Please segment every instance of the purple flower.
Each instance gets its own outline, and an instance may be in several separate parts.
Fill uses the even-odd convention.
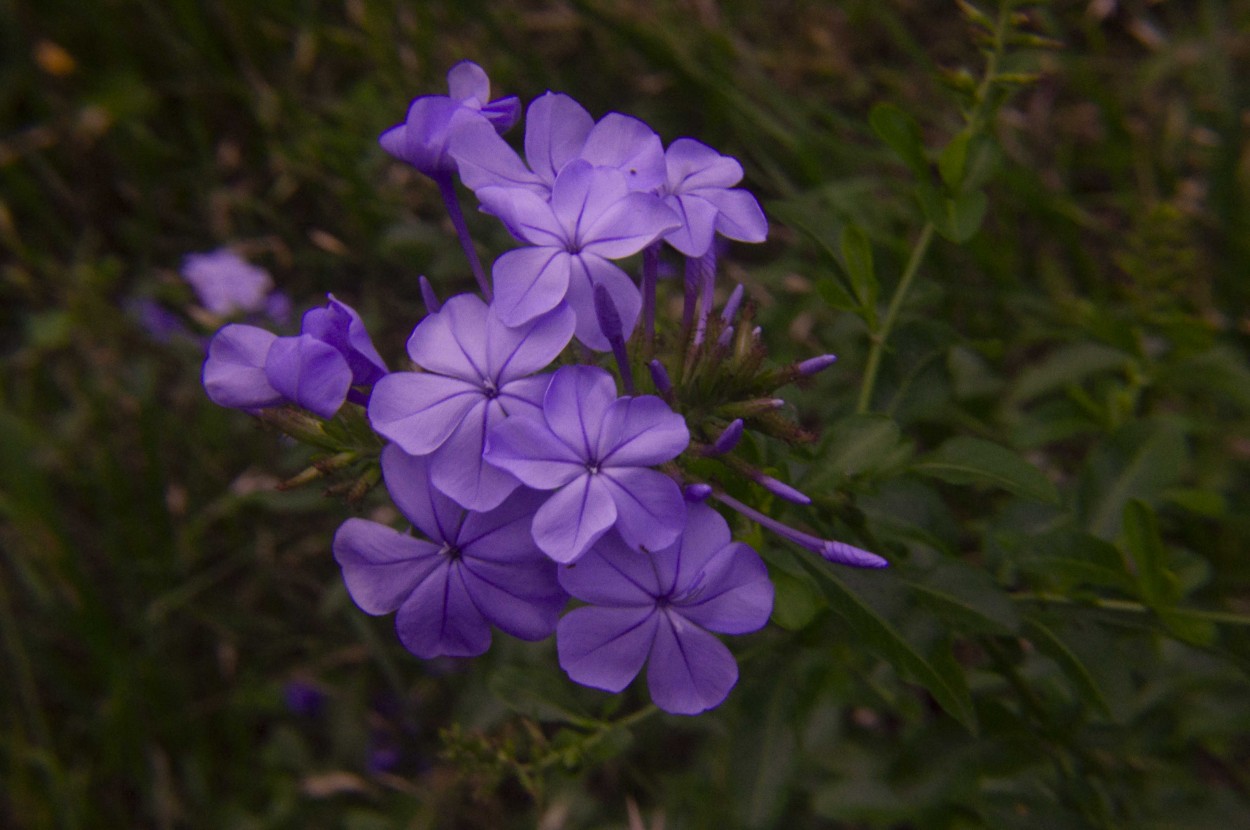
[[[428,456],[434,487],[469,509],[486,510],[496,506],[519,485],[512,475],[482,462],[485,435],[510,414],[527,411],[538,413],[550,376],[530,376],[547,367],[571,340],[574,322],[572,313],[564,306],[514,329],[502,324],[494,309],[472,294],[451,297],[436,314],[428,315],[414,330],[408,342],[408,354],[425,372],[395,372],[381,379],[374,388],[368,411],[374,429],[412,455]]]
[[[541,496],[531,491],[518,491],[491,512],[467,512],[430,485],[427,459],[407,455],[393,444],[384,449],[381,464],[386,485],[396,506],[429,541],[378,523],[356,518],[349,519],[337,530],[332,548],[353,601],[368,614],[381,615],[397,611],[396,626],[401,643],[420,658],[477,656],[489,649],[492,626],[527,641],[549,637],[568,598],[557,581],[556,566],[535,547],[528,525]]]
[[[632,255],[679,224],[676,216],[654,195],[629,190],[624,175],[614,169],[594,167],[582,159],[568,163],[555,178],[550,201],[528,190],[508,187],[487,187],[477,194],[485,207],[500,217],[521,240],[533,246],[508,251],[495,261],[492,271],[497,312],[504,323],[516,327],[566,301],[577,315],[576,338],[593,349],[606,350],[611,347],[598,325],[594,299],[594,286],[604,285],[621,317],[625,334],[634,329],[642,303],[637,285],[612,260]]]
[[[514,95],[491,101],[489,79],[480,66],[469,61],[461,61],[447,73],[450,96],[425,96],[417,98],[411,103],[405,122],[383,132],[378,141],[387,152],[430,176],[449,173],[456,169],[456,162],[447,152],[448,137],[454,125],[466,122],[480,124],[494,134],[510,128],[520,115],[520,102]]]
[[[228,316],[238,313],[252,313],[264,311],[273,285],[269,275],[266,271],[247,262],[227,248],[208,253],[190,254],[183,259],[182,275],[193,288],[204,308],[215,315]]]
[[[465,185],[476,192],[488,187],[500,186],[525,189],[545,198],[549,196],[558,175],[570,162],[580,158],[598,167],[610,167],[622,173],[630,190],[649,191],[657,188],[664,182],[665,168],[662,142],[652,129],[640,120],[618,113],[610,113],[597,123],[582,106],[567,95],[549,92],[531,102],[526,115],[525,161],[498,134],[479,123],[465,121],[454,126],[450,143],[450,152],[458,163],[461,178]]]
[[[743,178],[743,170],[738,162],[693,139],[683,138],[673,142],[665,152],[666,180],[661,191],[666,204],[681,217],[683,225],[665,235],[665,240],[683,254],[693,257],[702,256],[710,249],[715,231],[731,239],[749,242],[761,242],[767,237],[768,223],[756,199],[749,192],[733,187]]]
[[[679,536],[685,522],[685,502],[678,484],[670,477],[648,467],[671,460],[684,450],[691,439],[685,421],[656,396],[617,397],[612,376],[603,369],[587,366],[565,366],[554,373],[537,415],[526,414],[503,421],[488,434],[485,461],[516,476],[522,483],[540,490],[555,490],[533,517],[533,536],[539,547],[557,562],[567,563],[576,560],[614,525],[630,546],[655,550],[670,544]]]
[[[604,537],[576,564],[559,569],[560,584],[573,596],[590,604],[564,615],[556,631],[560,665],[576,683],[618,693],[636,677],[644,662],[648,662],[648,684],[653,701],[662,709],[673,714],[696,714],[721,704],[738,679],[737,665],[731,653],[711,632],[738,634],[756,631],[768,621],[775,594],[763,562],[748,545],[733,542],[725,519],[705,504],[690,505],[687,524],[679,539],[672,546],[650,553],[634,551],[615,534]]]
[[[359,403],[367,403],[368,394],[353,387],[368,387],[387,372],[385,365],[376,351],[357,312],[330,295],[327,307],[310,310],[303,318],[301,335],[280,338],[265,329],[241,324],[225,325],[210,341],[201,379],[210,398],[219,405],[251,410],[292,402],[324,418],[332,418],[349,396]]]

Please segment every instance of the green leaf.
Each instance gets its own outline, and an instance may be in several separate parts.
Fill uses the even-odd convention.
[[[1096,343],[1080,343],[1063,347],[1050,354],[1037,365],[1024,370],[1020,376],[1009,396],[1009,403],[1017,405],[1043,395],[1080,382],[1093,375],[1105,372],[1122,370],[1133,362],[1133,357],[1121,350]]]
[[[903,443],[898,425],[888,417],[879,415],[857,414],[836,420],[825,429],[825,442],[821,456],[823,460],[812,467],[805,484],[815,489],[835,488],[856,477],[873,475],[901,463],[904,454],[910,451],[908,445]]]
[[[1029,573],[1037,575],[1052,584],[1057,583],[1067,589],[1079,586],[1110,588],[1130,595],[1134,587],[1133,579],[1126,570],[1123,558],[1114,546],[1082,530],[1071,528],[1063,528],[1048,533],[1030,536],[1018,554],[1012,558],[1013,564]]]
[[[976,717],[971,698],[962,670],[952,661],[932,661],[926,658],[870,600],[876,587],[878,592],[888,589],[879,583],[894,578],[883,572],[857,576],[848,575],[844,578],[859,583],[858,590],[852,590],[844,579],[833,572],[833,567],[825,563],[814,563],[805,558],[799,560],[816,579],[832,609],[848,623],[862,646],[888,662],[903,676],[911,679],[927,688],[941,707],[975,735],[977,728]]]
[[[1057,505],[1059,499],[1057,489],[1040,471],[1013,451],[987,441],[966,436],[959,436],[946,442],[936,450],[912,466],[916,471],[950,483],[993,486],[1029,498]]]
[[[1073,684],[1079,696],[1087,703],[1109,717],[1112,716],[1112,709],[1107,695],[1103,690],[1095,676],[1080,658],[1057,633],[1035,616],[1026,622],[1025,635],[1041,653],[1055,661],[1060,668]]]
[[[973,190],[946,201],[946,221],[944,226],[939,225],[939,231],[954,243],[962,243],[971,239],[979,230],[987,210],[988,200],[984,192],[980,190]]]
[[[942,150],[938,158],[938,169],[944,183],[953,191],[957,191],[963,178],[969,148],[970,134],[966,129],[953,137]]]
[[[1010,596],[998,586],[987,572],[956,560],[939,560],[934,567],[904,580],[918,600],[954,627],[975,633],[1008,634],[1018,631],[1021,624],[1020,616]]]
[[[911,116],[894,105],[887,103],[879,103],[872,108],[869,115],[869,123],[876,134],[918,175],[928,176],[928,164],[919,126]]]
[[[1167,552],[1160,535],[1154,511],[1150,506],[1139,500],[1133,499],[1124,508],[1122,545],[1136,565],[1136,580],[1143,603],[1155,609],[1173,605],[1179,597],[1176,576],[1167,570]]]
[[[871,245],[867,237],[859,227],[854,225],[846,225],[841,233],[841,251],[844,264],[854,291],[865,311],[875,310],[878,293],[878,285],[874,270],[873,257]]]
[[[785,630],[797,631],[804,628],[825,609],[819,591],[809,578],[804,579],[779,569],[771,570],[769,576],[775,590],[774,605],[771,620]]]
[[[1080,513],[1090,531],[1104,540],[1114,539],[1120,531],[1125,507],[1131,499],[1139,499],[1148,503],[1156,502],[1180,478],[1188,461],[1189,452],[1184,429],[1179,423],[1169,420],[1158,419],[1131,423],[1094,451],[1081,474],[1080,491]]]
[[[844,311],[853,312],[857,314],[861,314],[861,304],[841,285],[839,281],[831,277],[823,277],[816,281],[815,286],[818,294],[830,307]]]

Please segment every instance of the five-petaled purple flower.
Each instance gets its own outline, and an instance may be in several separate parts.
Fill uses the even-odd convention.
[[[492,134],[506,130],[516,121],[520,113],[520,99],[511,96],[491,101],[489,78],[481,67],[470,61],[460,61],[447,74],[450,96],[421,96],[411,103],[405,122],[388,129],[379,138],[379,143],[388,153],[410,164],[429,176],[445,175],[455,171],[456,165],[447,148],[449,135],[455,125],[463,122],[483,124]]]
[[[375,430],[413,455],[429,455],[433,485],[466,508],[485,511],[499,504],[519,484],[513,475],[483,463],[484,442],[491,428],[516,412],[538,412],[551,375],[533,375],[548,366],[570,341],[573,330],[573,314],[564,306],[514,329],[501,323],[494,309],[472,294],[452,296],[437,313],[428,315],[414,330],[408,342],[408,354],[425,372],[394,372],[377,383],[367,412]]]
[[[613,534],[604,537],[573,565],[560,567],[559,582],[574,598],[590,603],[563,616],[556,631],[560,666],[578,683],[612,692],[622,691],[648,661],[648,685],[653,701],[664,711],[677,714],[696,714],[721,704],[738,679],[737,664],[727,647],[711,633],[742,634],[761,629],[771,614],[774,592],[764,564],[750,546],[733,542],[726,520],[705,504],[691,505],[682,536],[670,546],[654,552],[638,552]]]
[[[592,349],[606,350],[611,347],[599,326],[594,303],[594,286],[605,286],[621,318],[625,335],[632,331],[641,308],[641,294],[631,278],[610,260],[631,256],[679,224],[677,216],[654,194],[631,191],[623,174],[611,168],[595,167],[585,160],[575,160],[564,166],[553,182],[550,201],[529,190],[515,187],[486,187],[477,193],[484,206],[498,216],[518,238],[532,246],[508,251],[495,261],[492,273],[498,317],[507,325],[520,325],[566,301],[577,316],[576,337]]]
[[[667,205],[681,217],[683,225],[665,235],[665,240],[685,256],[700,257],[709,251],[715,231],[731,239],[748,242],[763,242],[767,235],[768,223],[755,197],[747,191],[734,187],[743,178],[743,170],[738,162],[693,139],[681,138],[671,144],[665,154],[666,180],[661,192]]]
[[[649,467],[671,460],[684,451],[691,437],[684,420],[656,396],[617,397],[613,377],[601,368],[580,365],[563,367],[555,372],[537,415],[526,413],[503,421],[489,433],[484,456],[487,462],[510,473],[532,488],[554,491],[533,517],[533,536],[539,547],[558,563],[574,562],[596,541],[615,526],[630,546],[655,550],[670,544],[679,536],[685,523],[686,509],[681,489],[671,477]]]
[[[558,584],[555,565],[536,548],[529,531],[530,521],[541,495],[525,490],[518,491],[493,510],[469,513],[430,485],[426,459],[406,455],[400,448],[392,444],[383,451],[381,463],[386,486],[398,508],[428,540],[365,519],[349,518],[334,535],[333,551],[353,601],[368,614],[381,615],[397,611],[396,626],[402,644],[419,658],[477,656],[489,649],[492,625],[523,640],[540,640],[551,634],[568,597]]]

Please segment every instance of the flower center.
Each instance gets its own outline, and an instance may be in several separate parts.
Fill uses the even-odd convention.
[[[601,463],[596,460],[590,460],[585,463],[586,470],[592,475],[596,475],[600,473],[601,469]]]
[[[456,546],[448,542],[444,542],[443,547],[439,550],[439,555],[443,556],[452,562],[459,561],[462,557],[462,551]]]
[[[500,394],[499,388],[493,380],[485,377],[481,379],[481,383],[486,399],[496,399]]]

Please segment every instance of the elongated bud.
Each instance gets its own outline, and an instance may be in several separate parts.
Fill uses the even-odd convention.
[[[593,293],[596,315],[601,330],[611,347],[619,368],[623,383],[627,394],[632,395],[636,392],[623,336],[623,325],[618,311],[606,287],[601,284],[596,284]]]
[[[749,519],[794,543],[821,556],[829,561],[856,567],[873,568],[889,567],[889,561],[875,554],[838,541],[821,539],[794,529],[753,509],[722,492],[713,491],[712,496]]]
[[[734,288],[723,309],[721,315],[722,322],[728,324],[733,320],[736,315],[744,294],[744,285],[738,284]]]
[[[429,314],[437,313],[441,309],[441,304],[431,285],[426,276],[422,275],[419,278],[419,285],[423,301]]]
[[[262,409],[256,415],[261,421],[270,425],[287,435],[303,443],[329,450],[339,450],[339,445],[327,436],[322,420],[293,406],[284,406]]]
[[[728,349],[733,337],[735,329],[733,325],[728,325],[722,330],[718,336],[716,346],[721,349]]]
[[[701,502],[707,499],[713,493],[713,489],[709,484],[698,482],[687,485],[684,489],[683,493],[686,501],[692,503]]]
[[[774,478],[760,473],[753,480],[775,495],[793,503],[806,506],[812,503],[811,498],[794,488]]]
[[[744,421],[739,418],[731,422],[714,442],[711,448],[711,454],[721,455],[732,451],[740,440],[744,432]]]
[[[657,359],[653,359],[648,364],[652,379],[656,388],[662,396],[669,396],[672,391],[672,384],[666,369],[662,363]]]
[[[805,360],[797,364],[797,370],[800,375],[805,377],[813,375],[821,371],[834,363],[837,359],[836,355],[830,354],[826,354]]]

